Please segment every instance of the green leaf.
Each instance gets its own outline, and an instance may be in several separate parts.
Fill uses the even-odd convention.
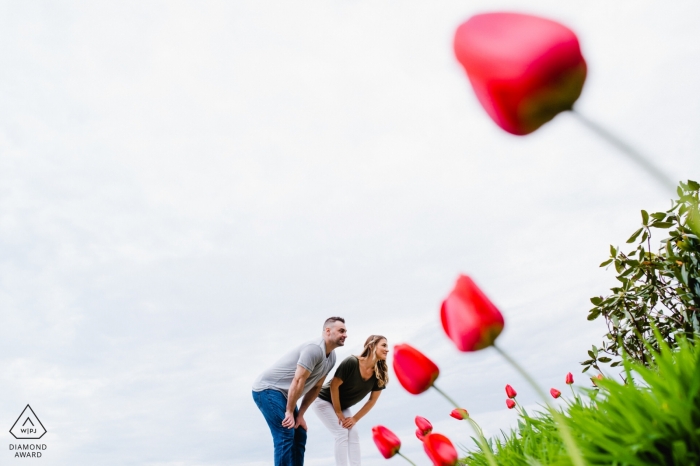
[[[700,190],[700,184],[692,180],[688,180],[688,184],[687,184],[690,190],[695,191],[696,191]]]
[[[650,216],[656,220],[662,220],[666,217],[666,213],[662,212],[659,212],[651,214],[652,215]]]
[[[658,222],[654,222],[649,226],[651,227],[658,228],[662,228],[664,229],[673,226],[673,223],[671,222],[664,222],[656,221]]]
[[[630,243],[631,243],[635,241],[640,234],[641,234],[643,230],[643,226],[642,228],[640,228],[625,242]]]
[[[603,302],[603,298],[601,297],[594,297],[590,298],[591,303],[597,306],[598,306]]]
[[[602,262],[599,266],[599,267],[603,267],[609,265],[613,260],[612,258]]]
[[[649,214],[644,210],[642,210],[641,213],[643,222],[642,222],[644,226],[648,225]]]
[[[611,358],[607,357],[600,357],[599,356],[598,361],[603,363],[607,363],[611,361]]]

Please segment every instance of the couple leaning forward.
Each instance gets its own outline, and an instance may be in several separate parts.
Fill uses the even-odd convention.
[[[360,444],[356,426],[358,421],[371,410],[388,381],[388,372],[386,360],[388,349],[387,339],[375,334],[368,338],[360,356],[350,356],[341,362],[332,379],[324,385],[324,380],[337,361],[333,350],[344,345],[347,334],[344,318],[330,317],[323,325],[322,338],[304,343],[287,354],[260,375],[253,384],[253,398],[268,424],[273,437],[275,466],[303,466],[307,431],[304,415],[310,406],[335,438],[335,461],[338,466],[360,466]],[[363,399],[370,392],[369,399],[355,415],[348,409]],[[297,401],[302,398],[301,405],[297,409]]]

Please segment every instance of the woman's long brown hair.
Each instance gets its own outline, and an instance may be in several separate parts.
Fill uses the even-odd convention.
[[[377,379],[379,387],[384,387],[389,381],[387,361],[378,359],[375,364],[374,368],[374,372]],[[370,335],[365,342],[363,351],[359,357],[368,358],[374,354],[377,344],[382,340],[387,340],[383,335]]]

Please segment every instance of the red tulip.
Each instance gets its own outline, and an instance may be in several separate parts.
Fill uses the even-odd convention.
[[[446,334],[454,343],[460,351],[476,351],[492,345],[505,326],[502,314],[488,298],[468,276],[460,275],[454,288],[442,304],[441,311],[441,319],[443,328]]]
[[[554,21],[535,16],[513,13],[488,13],[474,16],[457,28],[454,40],[454,48],[457,60],[463,65],[479,101],[493,121],[507,132],[517,135],[524,135],[534,131],[562,111],[570,110],[582,91],[587,69],[576,35],[568,28]]]
[[[450,440],[443,435],[435,433],[433,434],[426,435],[423,442],[424,446],[424,450],[433,463],[434,466],[456,466],[458,459],[458,455],[456,450]]]
[[[425,437],[425,434],[418,428],[415,433],[416,437],[421,441],[423,441]]]
[[[567,373],[565,383],[569,385],[573,384],[574,382],[573,376],[571,372]]]
[[[423,354],[408,344],[400,344],[394,346],[393,369],[401,385],[410,393],[415,394],[419,394],[430,388],[439,375],[439,369],[432,361]]]
[[[450,414],[450,416],[456,419],[461,420],[468,419],[469,415],[467,410],[462,408],[456,408],[458,409],[453,409]]]
[[[380,425],[372,427],[372,436],[375,443],[381,454],[387,459],[392,457],[399,452],[401,445],[399,438],[391,431],[385,427]]]
[[[516,404],[512,399],[508,399],[506,400],[506,404],[508,408],[509,409],[513,409],[516,405]]]
[[[506,385],[505,390],[508,397],[511,398],[511,399],[516,397],[517,396],[517,392],[509,385]]]
[[[560,397],[561,396],[561,392],[558,390],[554,388],[553,388],[549,390],[552,397],[556,399]]]
[[[416,416],[415,419],[415,423],[418,428],[423,434],[424,435],[426,435],[432,431],[433,427],[431,423],[425,418],[420,416]]]

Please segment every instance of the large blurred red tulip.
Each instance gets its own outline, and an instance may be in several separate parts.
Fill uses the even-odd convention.
[[[433,434],[426,435],[423,441],[424,449],[426,453],[433,463],[434,466],[455,466],[458,461],[458,455],[456,450],[450,440],[443,435],[435,433]]]
[[[392,457],[399,452],[401,445],[399,438],[391,431],[385,427],[380,425],[372,427],[372,436],[376,445],[383,457],[387,459]]]
[[[419,394],[430,388],[439,375],[439,369],[433,362],[418,350],[407,344],[399,344],[394,346],[393,369],[401,385],[411,394]]]
[[[587,69],[576,35],[568,28],[552,20],[524,14],[500,12],[475,15],[457,28],[454,40],[454,48],[457,59],[464,67],[479,101],[496,124],[509,133],[520,135],[531,133],[563,111],[570,110],[581,93],[586,76]]]
[[[453,290],[444,301],[441,308],[441,320],[444,331],[460,351],[476,351],[492,345],[504,327],[504,319],[499,310],[468,276],[460,275]]]

